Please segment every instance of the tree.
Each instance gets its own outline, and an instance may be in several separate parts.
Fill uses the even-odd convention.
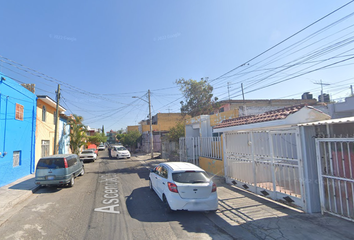
[[[86,136],[86,126],[82,124],[83,118],[82,116],[78,116],[74,114],[73,117],[68,120],[68,124],[71,126],[70,135],[70,148],[72,152],[72,153],[79,154],[80,152],[80,148],[85,144]]]
[[[180,90],[183,94],[185,101],[181,101],[181,114],[188,114],[193,117],[205,114],[210,114],[217,105],[216,102],[219,99],[216,97],[212,100],[213,94],[212,95],[213,87],[205,80],[198,81],[190,79],[191,80],[187,80],[183,79],[176,80],[176,84],[180,86]]]
[[[140,132],[136,130],[134,131],[130,131],[127,133],[123,134],[123,137],[121,139],[122,144],[126,146],[130,146],[132,151],[135,150],[136,145],[141,136]]]
[[[88,141],[93,144],[98,145],[101,143],[103,143],[107,141],[107,138],[104,133],[95,133],[95,135],[93,136],[88,136]]]
[[[120,142],[121,142],[121,141],[125,134],[123,129],[119,130],[118,129],[116,136],[117,141]]]
[[[169,129],[169,133],[166,136],[169,141],[176,142],[178,143],[180,137],[184,137],[185,135],[185,126],[183,122],[179,122],[176,126],[172,127]]]

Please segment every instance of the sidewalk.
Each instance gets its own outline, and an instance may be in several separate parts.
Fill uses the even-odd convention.
[[[0,187],[0,226],[1,226],[3,222],[7,220],[5,216],[5,213],[9,210],[13,208],[16,204],[20,203],[25,200],[32,195],[32,193],[36,191],[38,187],[35,183],[34,179],[35,175],[31,173],[31,175],[26,176],[10,184]]]
[[[353,234],[354,223],[328,214],[323,215],[319,213],[313,214],[308,214],[301,211],[250,192],[230,185],[225,183],[224,178],[220,177],[213,177],[218,187],[219,208],[216,214],[209,214],[208,218],[224,230],[229,233],[236,239],[311,239],[315,240],[319,239],[323,240],[326,239],[330,240],[335,239],[354,239],[354,232]]]

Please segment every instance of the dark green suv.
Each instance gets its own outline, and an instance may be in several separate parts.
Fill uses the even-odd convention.
[[[83,176],[85,171],[84,168],[84,164],[76,154],[59,154],[55,155],[44,157],[39,160],[37,164],[35,176],[35,183],[42,186],[57,185],[64,185],[69,184],[70,188],[74,185],[76,176]]]

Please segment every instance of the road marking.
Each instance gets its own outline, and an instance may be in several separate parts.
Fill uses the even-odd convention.
[[[120,211],[116,210],[115,208],[119,207],[119,198],[118,200],[119,195],[118,188],[117,183],[118,185],[118,179],[117,174],[107,174],[100,176],[99,183],[104,183],[105,185],[104,189],[103,198],[104,198],[102,202],[104,205],[108,205],[110,206],[106,206],[95,208],[94,211],[99,212],[111,213],[120,214]],[[114,204],[115,205],[110,205],[110,204]]]

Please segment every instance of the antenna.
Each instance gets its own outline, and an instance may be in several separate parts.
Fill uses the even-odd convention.
[[[324,102],[323,89],[323,85],[327,85],[326,86],[331,84],[326,83],[323,83],[321,79],[320,82],[314,82],[314,84],[322,85],[321,86],[321,102]]]

